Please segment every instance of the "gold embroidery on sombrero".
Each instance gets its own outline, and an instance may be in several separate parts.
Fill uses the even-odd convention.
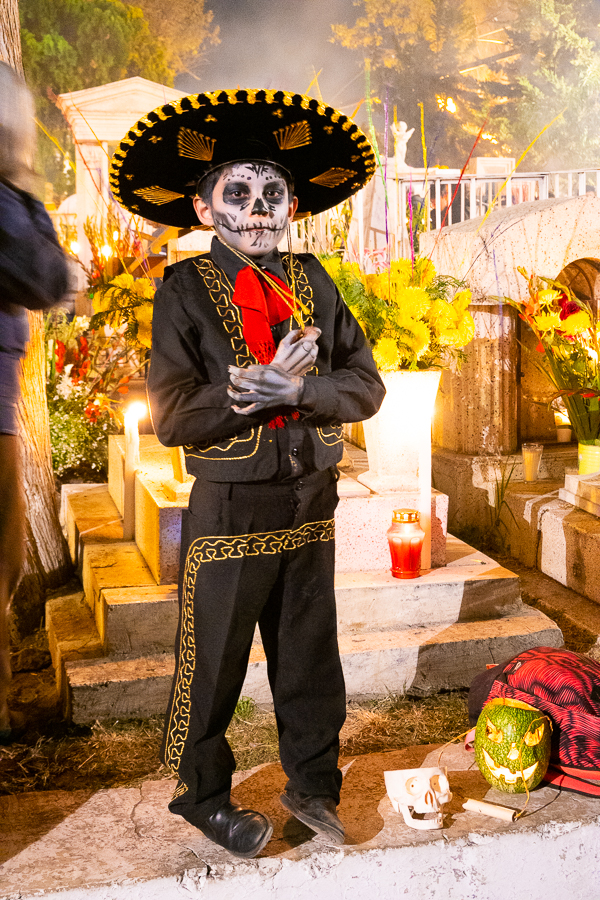
[[[335,534],[335,522],[331,519],[307,523],[297,528],[264,533],[229,536],[210,536],[198,538],[191,544],[186,557],[183,581],[181,634],[175,688],[165,747],[165,762],[174,774],[178,774],[181,759],[189,733],[191,706],[191,686],[196,660],[193,600],[197,576],[200,566],[204,564],[249,556],[274,555],[285,551],[296,550],[308,543],[333,541]]]
[[[273,132],[280,150],[289,150],[308,145],[312,142],[310,125],[307,121],[303,120],[286,126]]]
[[[223,101],[218,99],[222,91],[217,91],[215,92],[205,92],[204,95],[210,102],[212,106],[220,105]]]
[[[216,140],[186,127],[182,127],[179,131],[177,140],[179,156],[206,161],[212,160]]]
[[[271,104],[275,102],[275,94],[278,92],[275,90],[266,90],[264,91],[265,95],[265,99],[264,102],[268,104]]]
[[[171,117],[167,108],[165,106],[159,107],[153,111],[158,117],[162,121],[164,121]]]
[[[141,197],[148,202],[158,205],[163,205],[186,196],[184,194],[168,190],[157,185],[137,189],[132,192]]]
[[[207,115],[204,121],[207,122],[217,122],[217,118],[212,115]]]
[[[202,95],[188,95],[188,99],[193,109],[200,109],[202,105],[199,101],[199,97]]]
[[[284,105],[288,106],[292,106],[294,101],[294,96],[292,93],[288,92],[284,92],[283,97],[283,101]]]
[[[156,135],[152,135],[149,137],[149,141],[153,143],[156,143],[163,140],[162,136]]]
[[[256,94],[257,96],[258,90],[256,89],[251,89],[246,91],[247,97],[247,102],[250,104],[255,104],[257,101]]]
[[[358,173],[354,170],[345,169],[343,168],[333,167],[315,177],[310,179],[311,182],[329,188],[334,188],[338,186],[351,178],[356,177]]]

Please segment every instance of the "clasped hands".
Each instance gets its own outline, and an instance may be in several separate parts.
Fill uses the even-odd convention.
[[[303,376],[314,366],[318,354],[317,340],[321,333],[320,329],[313,326],[307,326],[303,334],[298,330],[292,331],[281,340],[271,364],[265,365],[251,365],[245,368],[229,366],[230,384],[227,389],[228,394],[232,401],[232,410],[241,415],[250,415],[271,407],[286,406],[296,407],[300,403],[304,388]]]

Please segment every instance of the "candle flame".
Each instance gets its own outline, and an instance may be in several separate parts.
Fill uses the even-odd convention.
[[[137,422],[147,414],[147,407],[145,403],[141,401],[134,401],[127,406],[124,414],[127,419]]]

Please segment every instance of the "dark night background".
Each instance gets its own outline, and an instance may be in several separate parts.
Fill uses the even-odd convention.
[[[203,59],[193,67],[199,81],[187,74],[176,78],[176,86],[184,91],[213,90],[220,88],[274,88],[305,93],[316,72],[322,70],[317,81],[325,102],[351,116],[365,93],[363,53],[349,50],[330,42],[332,35],[331,23],[353,24],[358,11],[350,0],[297,0],[293,2],[279,2],[275,0],[207,0],[205,7],[214,11],[214,24],[220,26],[220,44],[208,49]],[[313,96],[319,96],[314,83],[308,92]],[[357,118],[360,124],[363,117],[359,114]]]

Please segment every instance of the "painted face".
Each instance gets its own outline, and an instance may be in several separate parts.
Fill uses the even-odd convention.
[[[296,198],[289,198],[286,182],[271,165],[258,163],[234,164],[226,168],[215,186],[210,204],[206,204],[197,197],[195,204],[196,211],[202,223],[213,225],[219,238],[228,245],[250,257],[263,256],[275,248],[284,235],[288,224],[292,220],[297,204]]]

